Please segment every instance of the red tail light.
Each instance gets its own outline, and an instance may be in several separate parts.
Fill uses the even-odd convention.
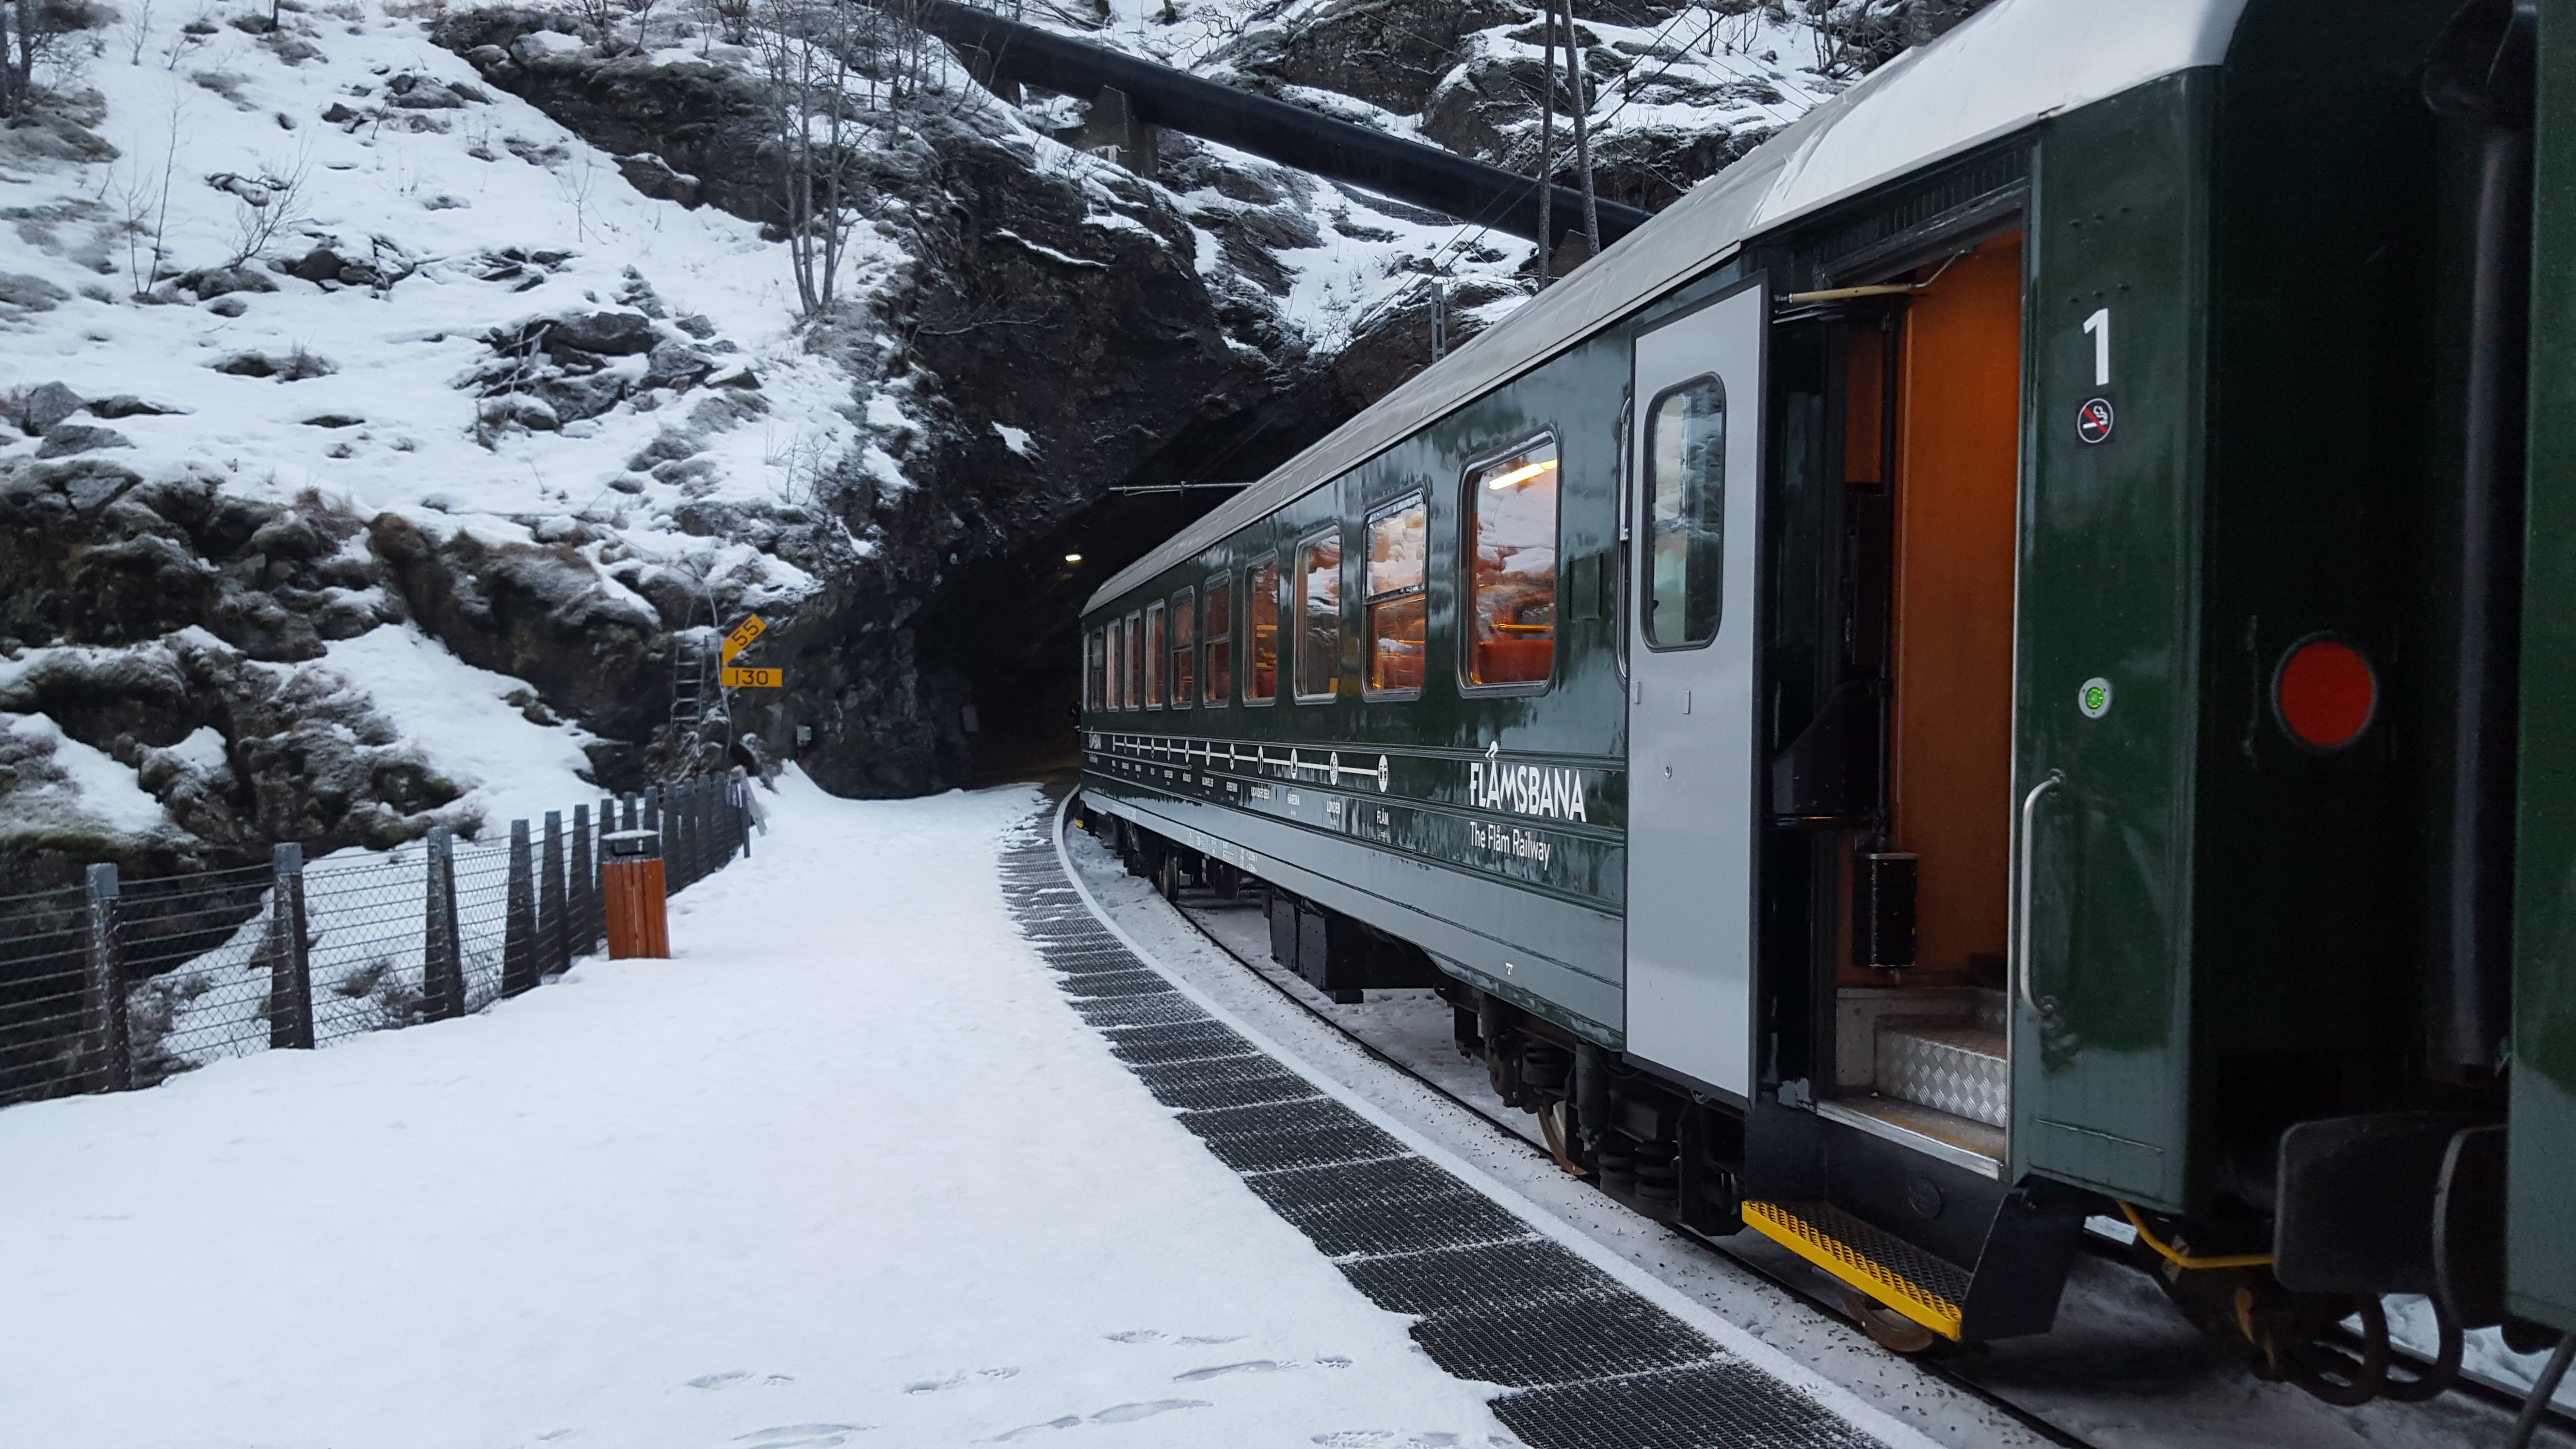
[[[2351,644],[2329,637],[2314,637],[2294,647],[2284,659],[2275,678],[2275,702],[2282,725],[2296,740],[2314,749],[2333,750],[2350,745],[2368,728],[2376,713],[2377,691],[2375,674],[2367,658]]]

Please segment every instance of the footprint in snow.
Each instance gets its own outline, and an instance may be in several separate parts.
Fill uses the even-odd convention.
[[[755,1449],[834,1449],[846,1443],[852,1435],[865,1432],[872,1426],[849,1424],[806,1424],[768,1428],[739,1436],[733,1442]]]
[[[1330,1434],[1317,1434],[1308,1444],[1320,1444],[1326,1449],[1502,1449],[1509,1444],[1517,1444],[1517,1439],[1499,1439],[1483,1434],[1471,1437],[1464,1434],[1400,1434],[1392,1428],[1338,1428]]]
[[[909,1394],[922,1394],[936,1392],[959,1386],[970,1378],[970,1374],[961,1370],[940,1378],[919,1380],[905,1384],[902,1389]],[[989,1381],[1006,1380],[1015,1376],[1020,1370],[1012,1365],[975,1370],[971,1377]]]
[[[1168,1342],[1194,1346],[1215,1346],[1239,1341],[1243,1335],[1213,1336],[1196,1335],[1176,1336],[1154,1329],[1139,1329],[1106,1335],[1109,1341],[1130,1344],[1144,1344]]]
[[[1091,1415],[1091,1422],[1113,1424],[1131,1422],[1170,1411],[1210,1406],[1207,1402],[1191,1399],[1171,1399],[1117,1405]]]
[[[685,1386],[706,1390],[716,1389],[731,1384],[749,1381],[754,1377],[749,1371],[726,1371],[702,1376],[685,1381]],[[758,1382],[768,1385],[780,1385],[793,1382],[792,1376],[774,1374],[761,1377]]]
[[[1168,1399],[1117,1405],[1092,1414],[1087,1422],[1099,1424],[1123,1424],[1168,1412],[1209,1406],[1208,1402],[1191,1399]],[[1051,1420],[1021,1427],[998,1436],[993,1442],[1015,1442],[1036,1436],[1044,1432],[1079,1427],[1087,1421],[1081,1416],[1067,1415]]]
[[[1204,1380],[1238,1372],[1273,1372],[1293,1369],[1310,1365],[1297,1363],[1266,1360],[1255,1360],[1191,1370],[1174,1376],[1176,1382]],[[1346,1357],[1326,1356],[1311,1361],[1311,1366],[1331,1369],[1348,1368],[1352,1361]]]

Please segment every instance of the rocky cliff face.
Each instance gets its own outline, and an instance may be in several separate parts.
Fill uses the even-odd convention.
[[[760,49],[680,19],[598,26],[547,7],[392,12],[377,0],[226,1],[202,17],[139,21],[132,54],[53,90],[36,124],[0,135],[0,159],[37,177],[0,246],[0,328],[19,360],[0,382],[0,893],[102,858],[147,871],[256,861],[270,841],[376,846],[732,760],[759,765],[793,751],[827,788],[860,795],[924,792],[1061,756],[1075,680],[1072,615],[1096,582],[1213,502],[1216,494],[1123,495],[1128,486],[1252,479],[1426,364],[1431,281],[1441,279],[1460,338],[1528,295],[1533,249],[1176,135],[1163,136],[1153,179],[1078,151],[1080,98],[994,96],[943,50],[882,18],[849,31],[851,231],[835,304],[800,317],[787,277],[788,165]],[[1209,0],[1046,24],[1526,170],[1538,160],[1540,12],[1513,0]],[[1857,27],[1936,21],[1937,0],[1859,6],[1832,36],[1780,6],[1577,3],[1601,192],[1655,206],[1719,167],[1866,63]],[[784,670],[785,688],[709,697],[702,726],[671,726],[675,666],[754,610],[773,626],[750,661]],[[1563,114],[1551,163],[1574,180]]]

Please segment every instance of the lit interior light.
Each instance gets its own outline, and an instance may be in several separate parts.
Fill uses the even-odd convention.
[[[1068,564],[1078,564],[1083,561],[1083,556],[1079,553],[1069,553],[1064,556],[1064,561]]]
[[[1523,484],[1543,473],[1557,469],[1558,464],[1556,459],[1549,459],[1520,467],[1489,481],[1487,486],[1490,491],[1500,491]]]

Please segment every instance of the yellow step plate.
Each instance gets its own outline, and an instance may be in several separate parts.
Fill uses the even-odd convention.
[[[1921,1325],[1955,1341],[1959,1339],[1963,1313],[1957,1299],[1966,1295],[1965,1273],[1828,1204],[1743,1202],[1742,1219],[1749,1225],[1836,1278]]]

